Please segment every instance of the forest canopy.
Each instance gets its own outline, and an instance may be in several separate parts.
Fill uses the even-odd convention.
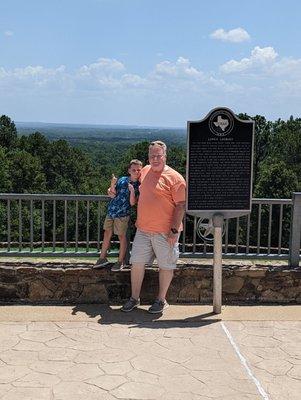
[[[174,135],[172,129],[162,138],[158,129],[149,130],[143,140],[143,130],[139,130],[139,134],[133,134],[132,139],[128,131],[124,130],[124,139],[120,127],[117,136],[113,134],[110,141],[110,134],[99,137],[93,133],[92,137],[82,136],[77,130],[75,142],[71,131],[62,139],[54,139],[41,132],[37,131],[23,135],[19,135],[15,124],[7,115],[1,115],[0,120],[0,192],[27,193],[103,194],[105,194],[112,173],[118,176],[125,173],[129,161],[133,158],[141,159],[145,164],[147,160],[147,152],[149,140],[164,139],[168,146],[168,164],[185,175],[186,156],[185,139],[185,134],[180,135],[178,130]],[[246,114],[239,114],[238,117],[243,119],[252,118],[255,122],[254,174],[253,187],[253,197],[270,198],[291,198],[292,192],[301,190],[301,119],[291,117],[286,121],[279,119],[273,122],[267,120],[262,116],[258,115],[251,117]]]

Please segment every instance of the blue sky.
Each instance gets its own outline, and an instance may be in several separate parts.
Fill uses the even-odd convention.
[[[164,126],[185,126],[187,120],[201,119],[212,107],[227,106],[237,113],[245,112],[251,115],[260,114],[272,120],[291,116],[301,117],[301,2],[289,0],[285,1],[255,0],[250,1],[144,0],[2,0],[0,4],[0,114],[6,114],[16,121],[33,121],[75,123],[120,124]]]

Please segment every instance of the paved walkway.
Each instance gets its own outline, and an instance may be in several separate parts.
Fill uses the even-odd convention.
[[[212,308],[205,306],[171,306],[162,317],[147,314],[143,308],[125,315],[115,307],[91,305],[71,306],[0,306],[0,400],[69,400],[134,399],[195,400],[199,399],[232,400],[301,400],[301,306],[273,307],[223,307],[223,315],[217,316],[211,313]]]

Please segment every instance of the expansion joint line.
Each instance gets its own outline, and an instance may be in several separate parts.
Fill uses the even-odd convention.
[[[247,372],[249,376],[256,386],[260,394],[264,400],[270,400],[267,393],[266,393],[258,379],[255,377],[245,358],[241,353],[231,334],[225,325],[221,320],[221,325],[227,337],[235,351],[242,365],[243,365]]]

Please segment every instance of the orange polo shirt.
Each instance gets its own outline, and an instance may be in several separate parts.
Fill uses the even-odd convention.
[[[184,178],[176,171],[168,166],[166,166],[162,172],[154,172],[149,164],[142,169],[140,178],[141,184],[139,188],[140,194],[138,203],[136,227],[144,232],[157,233],[169,233],[171,228],[172,219],[174,210],[177,203],[185,201],[185,196],[186,184]]]

